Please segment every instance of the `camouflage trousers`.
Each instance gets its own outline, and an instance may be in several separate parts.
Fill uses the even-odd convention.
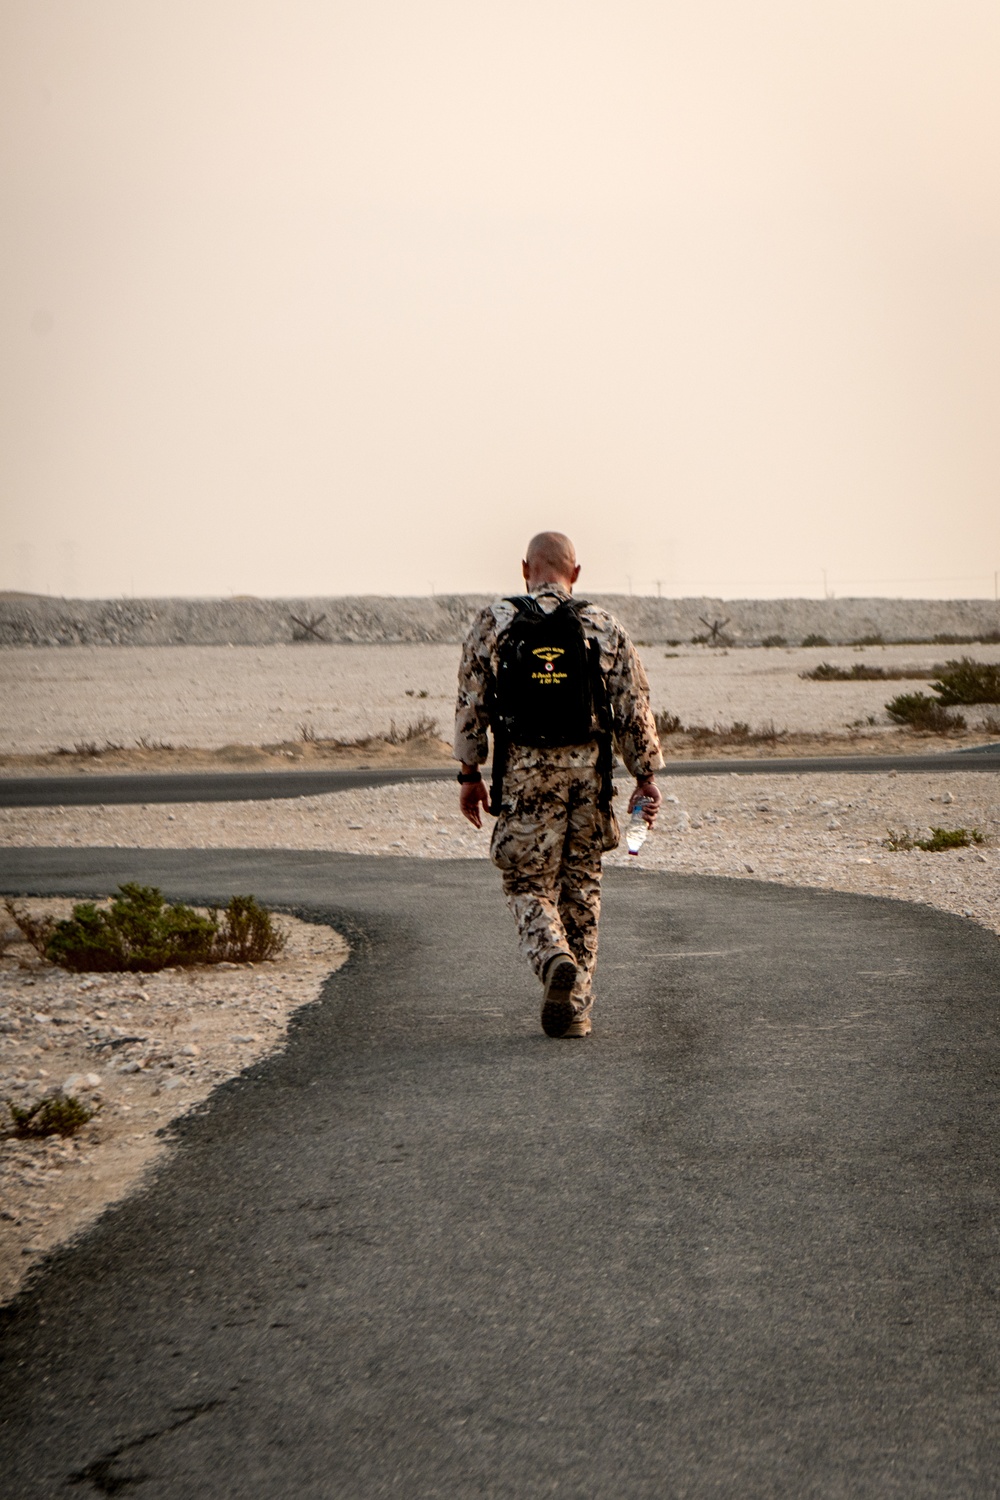
[[[491,858],[501,872],[506,899],[517,925],[522,953],[540,980],[548,960],[558,953],[570,953],[580,969],[573,999],[581,1011],[588,1015],[593,1002],[593,981],[597,958],[602,852],[618,845],[619,831],[613,812],[601,812],[598,800],[600,781],[596,766],[596,745],[542,751],[512,746],[505,771],[502,804],[491,842]]]

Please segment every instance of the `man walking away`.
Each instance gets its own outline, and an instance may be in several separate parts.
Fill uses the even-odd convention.
[[[559,532],[542,532],[531,540],[521,568],[528,593],[497,601],[480,612],[465,640],[459,674],[454,756],[461,764],[460,810],[478,829],[484,807],[496,817],[490,856],[500,870],[507,901],[517,924],[522,952],[543,985],[542,1028],[552,1037],[584,1037],[590,1035],[598,935],[602,853],[617,846],[621,834],[612,806],[613,741],[636,783],[628,804],[630,814],[641,797],[647,799],[643,815],[652,828],[661,799],[653,774],[663,763],[643,667],[624,628],[609,612],[571,596],[580,571],[570,539]],[[488,757],[488,730],[493,736],[493,781],[488,796],[479,769]]]

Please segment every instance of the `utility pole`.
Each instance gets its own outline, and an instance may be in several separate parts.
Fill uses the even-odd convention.
[[[654,580],[657,590],[657,597],[660,598],[662,597],[662,580],[658,579]]]

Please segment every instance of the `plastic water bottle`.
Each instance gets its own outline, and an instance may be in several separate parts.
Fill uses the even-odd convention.
[[[626,832],[626,842],[629,855],[637,856],[650,831],[643,814],[652,799],[643,797],[637,803],[632,813]]]

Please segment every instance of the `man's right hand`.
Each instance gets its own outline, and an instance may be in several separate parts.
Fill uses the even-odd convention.
[[[482,828],[481,807],[488,810],[490,799],[486,786],[482,780],[471,784],[463,784],[460,788],[460,809],[464,817],[477,828]]]

